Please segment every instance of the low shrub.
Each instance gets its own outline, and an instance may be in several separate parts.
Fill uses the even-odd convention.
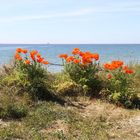
[[[98,60],[99,60],[99,56],[98,54],[94,54],[90,52],[81,52],[79,48],[75,48],[72,52],[72,56],[68,56],[67,54],[62,54],[58,57],[62,58],[62,59],[64,66],[64,72],[69,75],[70,78],[77,84],[81,85],[85,93],[86,93],[92,90],[93,91],[99,91],[101,87],[101,82],[98,76],[98,75],[100,68]]]
[[[140,64],[136,63],[132,63],[134,64],[129,64],[131,68],[132,67],[135,71],[135,75],[133,79],[136,91],[136,92],[140,98],[140,85],[139,87],[140,81]]]
[[[10,118],[14,119],[18,119],[26,116],[28,111],[27,112],[27,108],[25,106],[21,106],[20,104],[20,106],[15,104],[10,104],[12,105],[8,105],[3,109],[2,107],[0,113],[0,118],[4,118],[4,119],[8,118],[7,119],[9,118],[12,119]]]
[[[134,71],[131,69],[127,67],[129,66],[124,66],[124,63],[121,61],[111,61],[113,62],[104,64],[104,68],[105,68],[106,75],[105,88],[106,89],[103,96],[107,97],[108,100],[118,105],[122,105],[128,108],[130,108],[138,105],[139,104],[139,100],[136,94],[136,92],[134,86],[133,80],[134,75]]]
[[[29,105],[28,102],[28,98],[24,96],[25,97],[18,97],[15,95],[11,95],[6,93],[2,93],[4,94],[1,94],[0,103],[0,118],[5,119],[18,119],[24,117],[28,114],[29,107],[27,106]]]
[[[30,93],[31,97],[36,100],[37,99],[45,99],[47,95],[45,95],[49,92],[47,88],[47,72],[46,68],[43,67],[43,65],[48,65],[49,63],[48,61],[44,60],[44,58],[35,50],[30,51],[28,55],[28,50],[24,50],[24,49],[19,48],[16,50],[15,57],[16,61],[15,62],[15,74],[18,80],[18,84],[27,92]]]

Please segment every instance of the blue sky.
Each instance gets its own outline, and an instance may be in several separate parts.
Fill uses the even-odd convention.
[[[97,43],[101,44],[106,43],[140,43],[140,0],[0,0],[0,43],[48,43],[46,42],[55,43],[67,43],[71,44],[76,43]]]

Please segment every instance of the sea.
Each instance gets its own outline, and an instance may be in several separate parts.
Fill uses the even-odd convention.
[[[125,62],[126,64],[131,63],[140,63],[140,44],[0,44],[0,65],[9,64],[11,60],[12,61],[16,48],[22,48],[30,50],[36,50],[47,60],[52,63],[57,64],[62,64],[62,60],[58,57],[60,53],[61,54],[66,53],[70,55],[71,55],[71,51],[76,47],[76,48],[80,48],[83,51],[89,51],[93,53],[98,53],[100,56],[100,62],[102,63],[109,62],[113,60],[121,60]],[[48,65],[47,67],[50,72],[60,72],[63,68],[62,66],[56,65]]]

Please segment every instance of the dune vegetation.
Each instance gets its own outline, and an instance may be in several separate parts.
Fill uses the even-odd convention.
[[[86,52],[81,51],[79,48],[74,48],[71,55],[61,54],[58,57],[62,58],[63,71],[59,73],[52,73],[47,70],[47,66],[52,64],[44,59],[38,51],[34,50],[30,51],[22,48],[17,48],[14,56],[14,60],[11,64],[3,66],[0,70],[0,140],[52,140],[106,140],[110,139],[119,140],[125,139],[127,140],[131,139],[138,140],[140,136],[140,80],[140,64],[127,64],[120,60],[114,60],[104,64],[99,63],[100,55],[96,53]]]

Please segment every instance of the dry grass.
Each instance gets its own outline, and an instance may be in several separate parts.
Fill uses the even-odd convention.
[[[20,121],[9,121],[5,122],[1,120],[0,123],[0,136],[1,140],[8,139],[16,138],[23,139],[40,139],[57,140],[62,139],[71,140],[97,140],[95,139],[104,140],[136,140],[140,139],[140,110],[130,110],[126,109],[98,100],[91,100],[83,98],[79,98],[79,102],[73,102],[77,107],[68,106],[64,107],[54,103],[48,103],[42,102],[37,105],[30,113],[30,115]]]

